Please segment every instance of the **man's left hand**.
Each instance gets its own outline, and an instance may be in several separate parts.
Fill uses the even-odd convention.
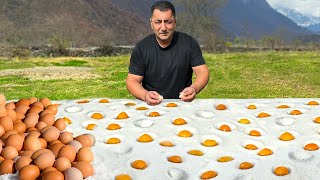
[[[185,88],[181,93],[180,91],[180,95],[179,98],[186,102],[190,102],[194,100],[196,96],[196,92],[195,88],[191,87],[189,87]]]

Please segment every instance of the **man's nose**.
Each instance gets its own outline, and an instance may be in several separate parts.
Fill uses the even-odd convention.
[[[161,25],[161,31],[166,31],[167,29],[165,22],[162,22]]]

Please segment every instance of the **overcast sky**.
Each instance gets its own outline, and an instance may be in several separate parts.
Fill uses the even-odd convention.
[[[320,17],[320,0],[267,0],[268,3],[272,6],[277,5],[288,8],[296,10],[303,14],[312,15],[318,17]]]

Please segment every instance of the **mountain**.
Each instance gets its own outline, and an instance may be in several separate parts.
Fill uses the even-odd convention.
[[[299,25],[308,29],[313,32],[320,32],[320,18],[318,17],[307,15],[305,15],[295,10],[279,6],[276,6],[275,9],[276,10],[287,17],[295,22]]]

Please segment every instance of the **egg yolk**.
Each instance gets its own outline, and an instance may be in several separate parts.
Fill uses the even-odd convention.
[[[142,107],[137,107],[136,110],[148,110],[149,108],[141,106]]]
[[[78,104],[82,104],[90,102],[89,100],[80,100],[82,101],[77,101]]]
[[[315,123],[320,123],[320,115],[318,118],[317,116],[314,120]]]
[[[161,141],[160,144],[162,146],[168,147],[172,147],[175,145],[170,141]]]
[[[214,178],[219,174],[217,172],[213,171],[207,171],[203,173],[202,173],[200,177],[200,179],[201,179],[205,180]]]
[[[273,154],[272,150],[271,150],[267,148],[264,148],[258,152],[258,155],[261,156],[267,156]]]
[[[302,114],[301,111],[297,110],[292,110],[290,113],[290,115],[298,115]]]
[[[157,117],[161,115],[157,112],[153,111],[154,112],[150,112],[149,115],[151,117]]]
[[[263,112],[262,112],[258,114],[258,118],[264,118],[272,116],[271,115],[267,113]]]
[[[187,154],[190,154],[196,156],[202,156],[204,153],[202,151],[198,150],[191,150],[187,152],[189,153]]]
[[[274,169],[274,174],[278,176],[284,176],[288,174],[289,174],[289,169],[288,168],[283,166],[280,166]]]
[[[109,130],[116,130],[121,129],[121,126],[118,124],[109,124],[107,128]]]
[[[219,130],[227,132],[230,132],[231,130],[231,128],[227,125],[223,125],[219,127]]]
[[[107,99],[103,99],[99,100],[99,103],[109,103],[109,100]]]
[[[259,131],[255,130],[251,130],[249,133],[250,136],[257,136],[255,137],[261,136],[261,133]]]
[[[192,135],[193,134],[189,131],[187,130],[183,130],[179,132],[178,135],[180,137],[191,137]]]
[[[146,162],[142,160],[137,160],[133,162],[132,161],[131,165],[133,168],[142,170],[143,168],[144,170],[147,166]]]
[[[250,124],[250,120],[246,119],[247,118],[243,118],[239,120],[238,123],[243,124]]]
[[[277,106],[277,108],[283,109],[287,108],[290,108],[290,106],[286,105],[281,105]]]
[[[249,150],[256,150],[259,148],[255,145],[251,144],[247,144],[246,146],[245,144],[245,148]]]
[[[230,156],[223,156],[219,158],[216,160],[219,162],[228,162],[234,160],[234,158]]]
[[[124,105],[131,106],[135,106],[136,104],[132,102],[129,102]]]
[[[258,108],[256,106],[251,104],[252,105],[248,105],[247,108],[248,109],[252,110]]]
[[[243,162],[239,165],[239,169],[242,169],[243,170],[252,168],[254,165],[252,163],[248,162]]]
[[[118,138],[109,138],[106,142],[106,144],[117,144],[121,142],[122,141]]]
[[[120,112],[116,118],[117,119],[126,119],[130,117],[126,114],[128,113],[122,112],[121,113]]]
[[[182,125],[187,124],[186,120],[185,120],[182,118],[179,118],[175,119],[172,123],[175,125]]]
[[[316,101],[310,101],[306,104],[309,105],[318,105],[320,104]]]
[[[152,142],[153,140],[153,138],[151,136],[147,134],[144,134],[140,136],[137,140],[139,142],[143,143]]]
[[[168,161],[174,163],[182,163],[182,158],[179,156],[171,156],[167,158]]]
[[[226,110],[227,109],[226,105],[222,104],[218,104],[216,107],[217,110]]]
[[[218,144],[215,140],[209,139],[206,140],[201,143],[203,146],[209,147],[213,147],[218,145]]]
[[[169,103],[165,106],[168,107],[176,107],[179,106],[175,103]]]
[[[317,144],[313,143],[308,143],[310,144],[306,144],[304,147],[305,150],[310,151],[314,151],[319,149],[319,146]]]
[[[96,119],[101,119],[105,117],[100,113],[95,113],[91,115],[91,118]]]
[[[130,176],[127,174],[120,174],[116,176],[115,179],[116,180],[132,180]]]
[[[290,141],[296,138],[291,134],[292,133],[286,132],[282,134],[281,135],[279,138],[280,140],[285,141]]]
[[[68,125],[72,123],[72,121],[68,118],[67,117],[63,117],[63,118]]]
[[[86,127],[87,130],[93,130],[96,126],[96,124],[88,124]]]

